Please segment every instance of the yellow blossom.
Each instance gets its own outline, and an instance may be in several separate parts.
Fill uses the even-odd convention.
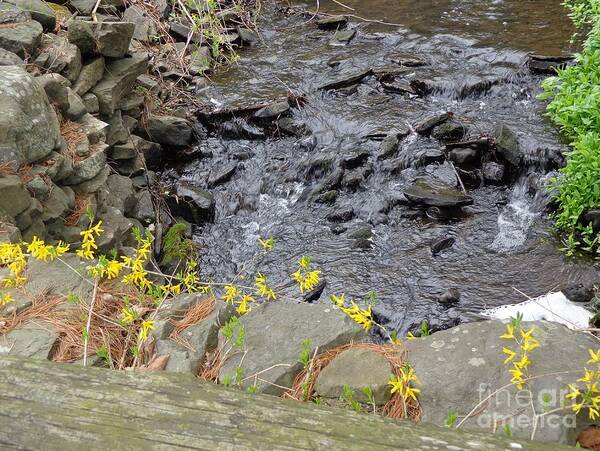
[[[510,324],[508,324],[507,327],[507,332],[504,334],[500,336],[500,338],[507,339],[511,339],[515,338],[514,333],[514,327]]]
[[[233,303],[236,298],[240,295],[240,291],[239,290],[236,286],[232,285],[226,285],[225,288],[225,293],[223,296],[224,301],[229,303]]]
[[[257,288],[256,293],[259,295],[264,297],[268,300],[275,300],[276,296],[274,292],[267,284],[267,278],[259,272],[255,279],[255,287]]]
[[[509,356],[504,360],[504,364],[506,364],[513,360],[516,356],[517,354],[510,349],[506,348],[503,348],[503,352]]]
[[[589,349],[588,350],[588,351],[591,357],[589,361],[586,363],[600,363],[600,349],[594,352],[593,350]]]
[[[153,330],[154,328],[155,321],[153,320],[144,320],[142,323],[141,328],[139,333],[139,337],[141,341],[145,341],[148,337],[149,332]]]
[[[119,276],[123,266],[123,264],[116,260],[111,260],[107,262],[106,270],[107,278],[109,279],[113,279]]]
[[[0,293],[0,306],[4,306],[13,301],[11,295],[8,293],[4,294]]]
[[[275,240],[270,237],[266,239],[258,238],[259,243],[265,251],[266,252],[272,251],[274,247],[275,243]]]
[[[580,396],[581,394],[580,390],[575,386],[571,384],[568,385],[569,389],[569,393],[566,396],[567,399],[573,399],[573,400]]]

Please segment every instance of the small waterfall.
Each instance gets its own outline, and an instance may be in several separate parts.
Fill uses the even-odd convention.
[[[517,249],[525,243],[530,228],[543,210],[545,194],[544,186],[538,190],[535,196],[530,195],[531,191],[530,185],[531,177],[522,176],[515,184],[510,194],[508,203],[503,208],[498,217],[498,233],[491,245],[490,248],[496,251],[505,253],[513,251]]]

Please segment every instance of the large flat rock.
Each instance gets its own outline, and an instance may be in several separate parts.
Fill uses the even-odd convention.
[[[239,320],[245,330],[245,347],[247,352],[242,361],[242,353],[234,355],[223,366],[218,377],[222,380],[226,376],[233,376],[240,365],[245,377],[270,368],[259,376],[266,382],[257,381],[258,392],[280,395],[284,391],[283,387],[291,387],[294,377],[303,368],[299,360],[299,355],[303,348],[303,340],[310,339],[312,352],[316,348],[321,352],[355,341],[363,340],[366,336],[364,330],[342,312],[331,305],[323,304],[300,304],[281,301],[273,301],[261,305]],[[254,381],[249,379],[243,386],[252,385]],[[223,342],[222,332],[219,340]]]
[[[421,382],[419,399],[423,412],[422,420],[444,426],[449,411],[457,412],[458,422],[491,393],[510,383],[509,367],[503,364],[506,357],[502,347],[516,348],[513,341],[499,338],[505,333],[507,321],[485,321],[461,325],[424,338],[408,341],[409,360]],[[550,375],[535,379],[530,385],[533,395],[533,404],[538,413],[560,407],[567,390],[566,383],[573,383],[582,376],[582,370],[589,359],[588,349],[596,350],[599,346],[598,340],[586,333],[573,331],[559,324],[541,321],[524,323],[525,330],[535,325],[534,338],[540,341],[540,347],[530,353],[531,365],[529,371],[532,376]],[[529,394],[525,391],[519,392],[514,385],[501,390],[480,408],[464,425],[467,429],[492,431],[497,420],[496,430],[503,434],[505,420],[509,424],[512,435],[530,439],[533,427],[533,417]],[[534,439],[556,443],[573,443],[582,427],[586,425],[587,411],[576,418],[569,408],[542,419],[538,423]],[[549,401],[545,407],[543,397],[548,397]],[[563,373],[572,370],[572,375]]]

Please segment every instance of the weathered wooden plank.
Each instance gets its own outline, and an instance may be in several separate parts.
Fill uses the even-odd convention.
[[[228,449],[243,450],[266,449],[328,449],[363,450],[405,449],[416,450],[449,449],[479,450],[502,449],[546,450],[548,445],[447,429],[390,420],[374,416],[290,401],[266,395],[253,395],[203,382],[191,377],[161,372],[153,373],[120,372],[2,356],[0,360],[0,448],[57,450],[74,449]]]

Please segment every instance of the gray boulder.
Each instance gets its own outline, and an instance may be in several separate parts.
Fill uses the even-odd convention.
[[[190,58],[190,66],[189,70],[192,75],[199,75],[203,74],[211,68],[212,56],[210,48],[208,47],[201,46],[192,51]]]
[[[50,190],[47,198],[43,203],[43,213],[41,218],[44,222],[61,218],[70,210],[70,200],[66,193],[61,188],[56,185],[53,185]]]
[[[41,218],[43,210],[41,203],[36,199],[32,199],[30,206],[24,211],[16,216],[14,221],[16,226],[21,230],[25,230],[32,226],[33,222]]]
[[[130,213],[136,206],[137,200],[133,184],[130,178],[116,174],[112,174],[108,176],[106,185],[110,193],[108,200],[108,205],[116,208],[123,213],[126,214]]]
[[[13,218],[20,213],[26,210],[31,205],[31,197],[18,176],[14,175],[10,175],[8,176],[0,177],[0,212],[5,214]]]
[[[86,93],[81,98],[84,105],[86,109],[87,113],[94,114],[99,112],[99,104],[97,96],[91,93]]]
[[[337,399],[342,394],[343,386],[347,385],[353,390],[353,400],[365,403],[369,401],[362,389],[368,386],[372,389],[376,405],[383,405],[390,399],[391,395],[388,381],[393,372],[390,363],[383,355],[367,349],[353,348],[343,352],[334,358],[320,373],[315,384],[315,391],[321,397]]]
[[[105,62],[104,58],[101,56],[94,59],[82,67],[78,77],[72,89],[79,95],[83,95],[96,85],[102,78],[104,73]]]
[[[539,376],[529,384],[534,399],[525,391],[520,391],[514,386],[508,386],[511,376],[503,362],[507,355],[503,353],[503,347],[515,348],[514,342],[499,338],[506,330],[506,321],[486,321],[466,324],[419,339],[406,342],[409,355],[408,359],[421,382],[419,400],[423,412],[422,421],[443,426],[449,411],[454,411],[461,420],[489,395],[500,389],[488,402],[483,402],[463,426],[472,430],[502,431],[506,422],[515,437],[530,438],[533,430],[532,404],[538,414],[560,408],[567,392],[566,383],[575,383],[589,359],[588,349],[598,349],[598,341],[590,334],[572,331],[559,324],[547,322],[523,323],[526,330],[535,325],[534,338],[539,339],[540,346],[530,352],[529,374]],[[580,429],[587,424],[584,413],[576,417],[570,409],[563,409],[539,419],[534,439],[554,443],[574,443]],[[572,370],[572,375],[563,373]]]
[[[496,152],[505,160],[514,167],[518,167],[522,159],[521,149],[516,134],[511,129],[504,125],[502,125],[497,128],[495,132]]]
[[[104,169],[106,162],[106,144],[98,144],[99,148],[89,157],[81,161],[77,162],[73,165],[73,173],[62,182],[67,185],[76,185],[94,178]]]
[[[33,54],[40,44],[43,31],[42,25],[38,22],[30,19],[30,13],[7,3],[0,3],[0,48],[16,54],[22,58]]]
[[[120,211],[113,207],[107,207],[106,209],[99,217],[103,222],[103,227],[104,231],[97,241],[99,252],[107,254],[111,252],[114,249],[119,250],[122,246],[123,241],[129,236],[134,225],[132,221],[124,216]]]
[[[169,207],[174,214],[182,217],[188,221],[197,224],[201,224],[206,222],[210,222],[214,219],[215,209],[215,201],[213,195],[209,192],[201,188],[185,183],[181,183],[177,185],[177,196],[166,199]]]
[[[34,61],[37,66],[44,68],[51,72],[60,74],[72,82],[76,81],[82,67],[81,53],[77,47],[69,42],[66,37],[52,34],[48,34],[43,37],[40,49],[40,53]]]
[[[50,189],[48,184],[42,176],[36,175],[29,181],[28,181],[26,185],[28,190],[36,199],[40,200],[44,200],[48,194]]]
[[[81,98],[70,88],[66,88],[67,96],[66,98],[67,102],[66,109],[60,112],[66,117],[71,120],[76,121],[78,120],[86,114],[87,114],[87,110],[85,105]]]
[[[44,91],[32,76],[27,73],[22,67],[12,66],[5,66],[0,72],[0,109],[3,113],[0,118],[0,162],[15,162],[20,165],[30,163],[45,157],[56,147],[59,137],[59,126],[56,114],[52,108]]]
[[[113,58],[122,58],[126,55],[135,27],[134,23],[122,22],[97,22],[77,20],[73,20],[70,24],[68,38],[70,42],[74,44],[85,54],[96,53]]]
[[[110,168],[108,165],[104,165],[103,169],[95,176],[93,178],[72,186],[72,188],[76,193],[81,194],[95,193],[102,188],[106,186],[107,180],[110,173]]]
[[[41,0],[3,0],[6,2],[14,5],[30,13],[33,20],[39,22],[43,27],[45,31],[53,31],[56,25],[56,13],[49,7],[47,3]]]
[[[220,382],[227,376],[235,376],[237,366],[241,367],[245,377],[251,376],[260,371],[270,369],[259,376],[265,382],[257,381],[258,392],[277,395],[281,395],[286,387],[291,387],[295,376],[302,370],[302,365],[299,361],[299,354],[303,348],[303,340],[310,339],[311,352],[318,348],[319,353],[350,342],[363,340],[366,336],[365,331],[347,316],[330,305],[310,304],[305,303],[299,304],[276,301],[265,303],[253,309],[250,313],[240,318],[239,322],[244,327],[245,335],[244,347],[248,350],[242,361],[242,353],[234,354],[225,363],[219,373]],[[247,380],[242,386],[253,385],[254,380]],[[225,342],[221,331],[219,338],[221,343]]]
[[[190,122],[182,118],[174,116],[160,116],[152,115],[143,123],[138,124],[138,133],[144,138],[167,146],[182,147],[189,145],[192,140],[192,128]]]
[[[129,138],[129,134],[123,123],[121,112],[120,110],[115,110],[113,114],[109,117],[104,118],[109,125],[109,127],[107,131],[106,142],[109,146],[113,146],[115,144],[123,144],[127,142]]]
[[[86,267],[88,263],[84,262],[76,255],[68,253],[60,257],[67,265],[60,261],[44,262],[33,259],[29,259],[26,273],[27,281],[22,287],[2,290],[11,295],[14,301],[0,309],[1,315],[10,315],[20,312],[31,305],[34,298],[43,295],[66,295],[72,292],[81,299],[86,300],[90,298],[94,286],[84,277],[87,273]]]
[[[108,124],[98,119],[90,114],[86,114],[78,121],[86,133],[89,143],[93,145],[106,140],[106,133],[108,128]]]
[[[133,38],[140,41],[147,42],[151,40],[157,33],[153,20],[148,15],[143,9],[137,6],[131,6],[124,11],[123,20],[126,22],[133,23],[135,26],[133,34]]]
[[[131,216],[139,221],[144,225],[148,225],[155,221],[155,215],[154,206],[151,195],[148,189],[144,189],[137,193],[136,197],[136,203],[135,208],[131,211],[127,213]]]
[[[173,306],[167,310],[159,312],[155,326],[156,354],[160,356],[168,355],[169,359],[165,370],[171,372],[188,372],[193,374],[197,373],[200,365],[208,352],[214,350],[218,345],[219,328],[233,316],[232,306],[217,299],[214,310],[204,319],[181,332],[180,337],[190,346],[184,346],[169,339],[176,321],[182,319],[188,309],[200,303],[209,301],[206,297],[195,295],[184,295],[172,300]]]
[[[148,55],[144,53],[137,53],[128,58],[124,58],[112,61],[106,65],[106,70],[102,79],[91,91],[98,97],[100,108],[100,112],[105,115],[111,116],[123,97],[130,92],[137,77],[146,71],[148,64]]]
[[[57,341],[59,337],[59,333],[50,323],[43,321],[31,321],[11,331],[4,335],[0,335],[0,355],[19,356],[30,358],[50,360]]]
[[[19,56],[12,52],[0,48],[0,66],[21,66],[25,64],[23,60]]]
[[[74,8],[82,15],[86,16],[90,15],[94,8],[97,1],[95,0],[70,0],[69,4]],[[122,9],[124,6],[124,0],[101,0],[99,4],[99,10],[102,11],[114,12],[117,9]]]

